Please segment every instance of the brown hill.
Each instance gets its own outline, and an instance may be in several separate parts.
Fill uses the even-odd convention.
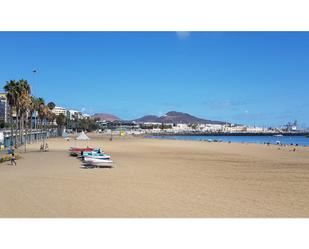
[[[154,122],[157,122],[157,120],[159,117],[155,115],[148,115],[144,116],[138,119],[132,120],[138,123]]]
[[[111,114],[101,113],[97,113],[92,116],[93,117],[100,118],[101,121],[105,120],[106,121],[112,121],[121,120],[120,118],[116,116]]]
[[[192,124],[196,123],[205,124],[226,124],[227,122],[218,121],[203,119],[193,116],[187,113],[178,112],[174,111],[171,111],[160,117],[158,117],[154,115],[148,115],[138,119],[132,120],[138,123],[150,122],[167,123],[181,123]]]

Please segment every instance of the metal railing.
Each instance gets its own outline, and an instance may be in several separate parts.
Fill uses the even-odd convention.
[[[13,132],[13,136],[11,136],[11,131],[9,130],[4,130],[2,131],[4,136],[3,143],[0,144],[4,146],[5,147],[10,147],[11,145],[15,145],[15,143],[16,137],[19,144],[20,145],[27,143],[27,144],[41,141],[44,139],[48,139],[50,137],[57,137],[58,135],[57,131],[52,129],[50,130],[44,130],[46,131],[38,130],[32,130],[31,134],[28,130],[27,135],[24,131],[23,133],[20,141],[20,135],[18,131],[17,134],[14,130]]]

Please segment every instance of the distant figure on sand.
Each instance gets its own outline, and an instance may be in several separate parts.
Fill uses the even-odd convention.
[[[15,164],[14,165],[16,166],[17,165],[15,155],[14,149],[12,149],[11,152],[11,165]]]
[[[49,150],[47,142],[44,146],[44,143],[40,145],[40,151],[46,152],[50,151]]]

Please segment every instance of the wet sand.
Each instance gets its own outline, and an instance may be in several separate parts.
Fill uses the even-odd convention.
[[[222,217],[279,217],[309,217],[309,148],[297,148],[296,152],[291,151],[290,147],[267,146],[263,145],[227,143],[212,143],[196,141],[183,141],[134,138],[116,138],[112,141],[102,135],[92,134],[89,142],[64,141],[62,138],[48,139],[50,152],[38,152],[39,144],[28,145],[28,152],[23,154],[15,167],[5,163],[0,164],[0,217],[139,217],[183,217],[198,218],[209,217],[213,218]],[[79,160],[68,155],[69,146],[86,146],[102,147],[106,153],[111,153],[116,166],[111,169],[83,169]]]

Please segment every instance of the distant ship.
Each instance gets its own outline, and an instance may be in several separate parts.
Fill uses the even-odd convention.
[[[281,134],[278,134],[273,136],[277,137],[283,137],[283,135]]]

